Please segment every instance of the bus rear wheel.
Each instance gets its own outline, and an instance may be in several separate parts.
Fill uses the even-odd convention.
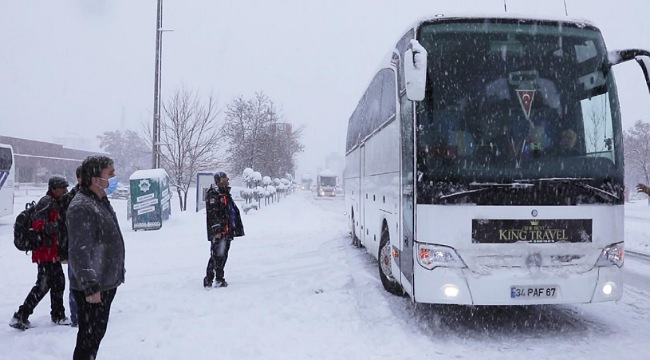
[[[385,290],[393,295],[403,296],[404,292],[400,284],[393,277],[391,265],[391,254],[392,250],[390,242],[390,238],[388,228],[384,225],[382,232],[379,249],[379,254],[378,258],[379,262],[378,267],[380,279]]]

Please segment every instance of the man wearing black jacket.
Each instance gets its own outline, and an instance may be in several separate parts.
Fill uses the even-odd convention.
[[[72,200],[66,214],[66,222],[68,233],[68,247],[69,265],[72,270],[69,274],[70,286],[77,305],[78,319],[78,330],[73,360],[95,359],[101,342],[105,334],[110,313],[110,308],[118,287],[124,282],[125,268],[125,249],[124,242],[116,215],[104,191],[109,187],[109,179],[116,175],[113,160],[105,156],[91,156],[82,162],[80,189]]]
[[[237,207],[230,194],[229,179],[224,172],[217,172],[214,176],[215,183],[207,190],[205,199],[206,203],[206,213],[207,235],[208,239],[211,243],[211,255],[206,270],[206,275],[203,282],[204,288],[210,288],[215,280],[215,287],[226,287],[228,284],[224,277],[224,270],[228,255],[230,244],[234,237],[244,236],[244,230],[239,210]]]

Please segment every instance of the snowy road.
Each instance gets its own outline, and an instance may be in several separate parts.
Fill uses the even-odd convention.
[[[351,246],[341,199],[312,199],[309,193],[299,193],[243,217],[247,235],[233,243],[226,271],[230,286],[225,289],[203,290],[201,282],[208,253],[203,213],[175,213],[160,231],[134,232],[125,218],[125,201],[113,201],[120,218],[127,245],[127,282],[119,288],[106,337],[98,359],[486,359],[512,360],[531,359],[626,359],[648,359],[650,323],[650,262],[630,256],[625,259],[626,281],[624,297],[620,302],[561,306],[477,307],[413,305],[408,298],[390,295],[383,290],[377,274],[377,264],[365,251]],[[0,359],[70,359],[76,330],[49,324],[49,300],[45,299],[30,319],[36,328],[22,332],[0,325]],[[0,298],[0,314],[8,320],[34,282],[35,270],[29,259],[14,249],[10,237],[12,219],[2,218],[0,222],[0,281],[3,285],[3,294]]]
[[[646,339],[650,322],[650,263],[645,257],[627,256],[625,267],[626,281],[624,298],[618,303],[552,306],[481,307],[413,305],[408,298],[398,298],[384,292],[378,279],[376,262],[362,250],[349,247],[345,250],[351,262],[362,265],[363,272],[352,274],[353,281],[358,284],[356,298],[361,318],[374,322],[381,320],[396,325],[396,329],[387,329],[388,334],[414,333],[430,343],[421,354],[427,354],[434,358],[464,358],[505,359],[527,357],[534,359],[646,359],[650,347]],[[385,300],[391,316],[378,316],[376,308],[369,308],[367,304],[375,304],[379,298]],[[316,204],[328,209],[339,205],[320,203]],[[417,352],[411,351],[412,357],[417,359]],[[638,222],[644,218],[634,218]]]

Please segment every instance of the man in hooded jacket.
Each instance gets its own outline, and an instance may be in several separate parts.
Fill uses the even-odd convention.
[[[211,255],[206,270],[206,275],[203,282],[204,288],[211,288],[214,280],[216,287],[224,287],[229,286],[224,277],[224,270],[230,248],[230,244],[234,237],[244,236],[244,230],[239,210],[234,202],[230,193],[229,179],[224,172],[217,172],[214,176],[215,183],[207,190],[205,198],[206,204],[206,213],[207,235],[208,239],[211,243]]]

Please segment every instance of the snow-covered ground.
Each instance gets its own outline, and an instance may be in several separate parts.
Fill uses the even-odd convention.
[[[298,192],[278,202],[243,216],[247,236],[234,240],[226,269],[229,288],[205,290],[201,284],[209,254],[209,244],[205,237],[205,212],[175,212],[161,230],[134,232],[126,218],[126,200],[113,200],[126,241],[126,283],[119,288],[113,306],[108,330],[99,352],[99,359],[452,359],[569,359],[574,360],[647,359],[650,352],[650,262],[627,257],[625,267],[627,276],[624,297],[620,302],[563,306],[501,307],[414,306],[409,299],[390,295],[383,290],[377,274],[377,265],[365,251],[350,246],[342,198],[314,199],[310,192]],[[24,332],[0,325],[0,359],[71,359],[77,329],[51,325],[49,315],[49,300],[46,296],[30,319],[34,327]],[[13,216],[0,218],[0,315],[6,324],[35,281],[36,269],[29,257],[14,248],[12,242]],[[646,200],[626,204],[626,246],[628,250],[650,253],[650,208]],[[25,202],[39,196],[39,192],[22,192],[16,200],[16,215]]]

